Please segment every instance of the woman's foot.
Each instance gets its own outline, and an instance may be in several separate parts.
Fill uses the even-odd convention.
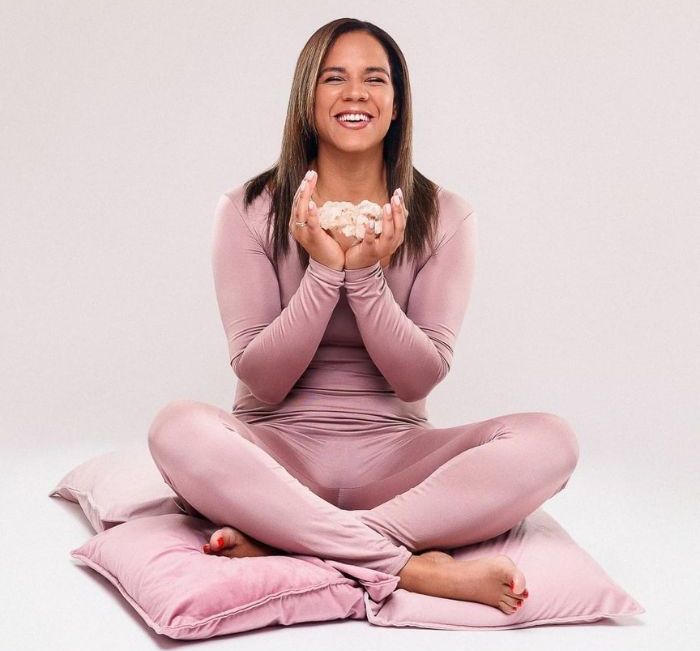
[[[482,603],[496,607],[508,614],[514,613],[524,602],[528,595],[525,585],[525,577],[508,556],[500,555],[460,561],[443,552],[432,551],[421,554],[414,555],[399,573],[400,580],[397,587],[422,594]]]
[[[436,550],[431,550],[429,551],[423,552],[417,555],[423,558],[427,558],[436,562],[447,562],[455,560],[451,555],[445,552],[440,551]]]
[[[227,526],[217,530],[211,535],[209,543],[203,545],[203,549],[204,553],[214,555],[221,555],[234,558],[275,555],[280,555],[285,554],[285,552],[262,543],[236,529]]]

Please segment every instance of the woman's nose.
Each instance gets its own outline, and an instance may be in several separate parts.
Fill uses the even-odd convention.
[[[361,81],[357,82],[350,82],[346,93],[346,97],[351,98],[362,97],[366,97],[367,92],[363,85]]]

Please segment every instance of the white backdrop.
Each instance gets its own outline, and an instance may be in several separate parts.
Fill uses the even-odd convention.
[[[394,36],[408,60],[414,103],[414,165],[431,179],[468,199],[479,215],[480,243],[473,295],[456,348],[452,371],[428,399],[431,421],[440,428],[519,411],[551,411],[565,417],[579,433],[581,460],[566,490],[544,506],[648,611],[634,623],[616,631],[607,648],[643,648],[675,616],[679,642],[691,635],[698,562],[690,539],[698,497],[700,347],[699,343],[700,143],[700,4],[693,1],[546,1],[289,3],[187,2],[17,2],[1,1],[0,82],[0,188],[1,406],[2,470],[8,496],[1,563],[27,561],[24,535],[42,533],[35,554],[49,552],[65,578],[45,590],[84,589],[69,606],[51,596],[51,608],[84,608],[91,584],[67,562],[68,551],[90,534],[45,495],[69,468],[89,457],[145,438],[155,412],[171,399],[190,398],[231,408],[235,384],[214,292],[210,261],[214,207],[220,194],[273,164],[278,155],[294,66],[303,43],[322,23],[346,15],[373,21]],[[145,633],[105,588],[98,615]],[[401,647],[436,638],[436,631],[384,631],[382,644],[401,639]],[[605,627],[566,627],[565,634],[585,648]],[[544,631],[532,631],[529,638],[541,648]],[[462,648],[459,633],[443,642]],[[503,637],[479,636],[483,647]]]

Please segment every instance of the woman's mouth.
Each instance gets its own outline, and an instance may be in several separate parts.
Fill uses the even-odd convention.
[[[338,115],[333,118],[343,127],[354,130],[363,129],[374,119],[370,116],[365,114],[349,114],[344,114]]]

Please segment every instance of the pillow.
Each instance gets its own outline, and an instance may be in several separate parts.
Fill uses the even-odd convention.
[[[138,517],[175,513],[188,513],[179,498],[164,480],[153,460],[146,445],[136,445],[97,456],[82,463],[66,474],[49,494],[49,497],[57,496],[79,504],[96,532],[100,532],[113,526]]]
[[[554,518],[539,508],[510,530],[486,541],[453,549],[448,552],[458,561],[502,554],[508,555],[525,576],[529,596],[515,613],[507,614],[495,607],[479,603],[429,596],[398,589],[378,604],[365,594],[366,615],[369,622],[376,625],[461,630],[493,630],[521,628],[549,624],[593,622],[601,619],[641,614],[647,612],[640,604],[611,579],[594,559],[576,543]]]
[[[135,519],[107,529],[69,553],[109,580],[154,631],[176,639],[200,639],[280,624],[287,625],[299,622],[365,618],[363,586],[376,601],[382,600],[395,589],[400,578],[389,574],[305,555],[278,555],[261,557],[233,558],[202,553],[202,546],[218,527],[207,520],[184,514],[168,514]],[[344,570],[356,577],[362,585],[343,575]]]

